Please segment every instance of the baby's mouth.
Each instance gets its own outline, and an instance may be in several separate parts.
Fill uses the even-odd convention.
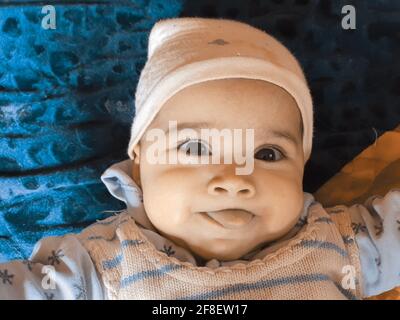
[[[253,219],[254,215],[250,212],[246,210],[240,209],[226,209],[222,210],[205,212],[200,213],[213,220],[220,225],[228,229],[237,229],[242,227],[246,225]]]

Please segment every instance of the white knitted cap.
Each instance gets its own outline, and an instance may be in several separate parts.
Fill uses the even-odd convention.
[[[285,89],[295,100],[301,113],[304,131],[303,136],[303,148],[306,162],[309,158],[311,153],[313,132],[313,111],[312,100],[307,83],[299,63],[289,50],[274,38],[263,31],[242,22],[232,20],[188,17],[161,20],[154,25],[149,35],[148,54],[147,61],[141,73],[136,91],[135,100],[136,113],[132,126],[128,152],[129,158],[134,159],[133,149],[166,101],[180,90],[194,84],[210,80],[233,78],[242,78],[262,80],[275,84]]]

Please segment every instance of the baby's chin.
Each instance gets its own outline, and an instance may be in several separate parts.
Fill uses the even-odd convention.
[[[210,260],[215,259],[219,261],[232,261],[241,259],[244,256],[255,249],[254,246],[244,247],[241,243],[240,247],[236,247],[231,244],[230,240],[217,240],[216,243],[205,246],[189,246],[189,250],[196,256],[206,261]]]
[[[208,239],[196,245],[196,244],[186,242],[184,246],[194,255],[206,261],[214,259],[221,261],[231,261],[243,259],[244,256],[252,252],[260,250],[283,237],[293,226],[291,225],[288,227],[268,236],[262,236],[250,239],[246,238],[238,239]]]

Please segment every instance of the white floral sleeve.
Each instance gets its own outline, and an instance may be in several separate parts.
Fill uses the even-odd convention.
[[[360,252],[361,269],[363,280],[363,296],[366,297],[379,294],[400,285],[400,189],[393,189],[383,197],[377,196],[370,197],[363,205],[354,205],[349,208],[352,220],[352,226],[356,235],[356,239]]]
[[[29,260],[18,260],[3,264],[0,264],[0,299],[38,299],[42,300],[65,299],[104,299],[103,288],[99,280],[93,263],[87,251],[76,237],[72,235],[66,235],[62,237],[51,237],[45,238],[37,243]]]

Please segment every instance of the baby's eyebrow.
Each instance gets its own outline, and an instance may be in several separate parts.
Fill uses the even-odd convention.
[[[263,136],[271,136],[276,138],[283,139],[294,145],[296,148],[300,142],[293,134],[286,130],[276,129],[272,129],[258,128],[254,130],[257,134],[257,131],[262,133]],[[188,128],[193,129],[208,129],[213,128],[218,129],[214,123],[204,122],[183,122],[176,125],[177,131]],[[169,127],[163,130],[167,133],[169,132]]]
[[[295,147],[299,145],[299,140],[288,131],[284,130],[261,130],[264,131],[266,136],[272,136],[280,139],[284,139],[294,145]]]

